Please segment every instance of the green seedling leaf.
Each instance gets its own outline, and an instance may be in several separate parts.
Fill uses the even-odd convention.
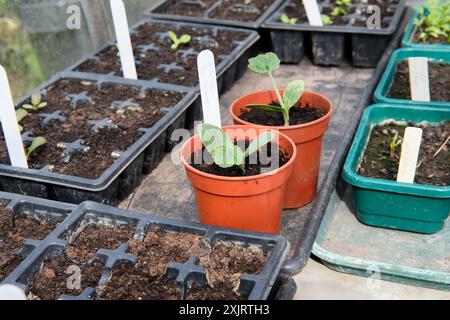
[[[192,37],[191,36],[187,34],[183,34],[180,38],[179,41],[181,44],[185,44],[190,42]]]
[[[245,155],[243,151],[236,145],[231,146],[222,145],[212,151],[211,155],[213,158],[215,164],[222,168],[229,168],[235,166],[235,165],[240,166],[244,165],[245,161]]]
[[[33,93],[31,97],[31,104],[34,106],[38,106],[41,102],[41,100],[42,98],[40,93]]]
[[[248,66],[251,71],[262,74],[268,74],[279,68],[281,62],[277,55],[276,54],[272,52],[267,52],[269,53],[261,54],[253,58],[249,59],[249,64]]]
[[[29,113],[25,110],[21,108],[21,109],[16,110],[15,115],[16,113],[16,118],[18,123],[22,121],[28,114]]]
[[[350,0],[337,0],[336,3],[337,5],[342,6],[350,6],[352,5],[352,1]]]
[[[22,107],[23,109],[33,111],[37,111],[40,109],[47,107],[48,103],[46,102],[42,102],[42,97],[40,93],[33,93],[31,97],[31,104],[24,104]]]
[[[38,137],[34,138],[29,148],[28,148],[26,156],[26,157],[28,161],[30,157],[33,152],[40,147],[45,144],[46,144],[46,139],[42,137]]]
[[[394,158],[395,156],[395,152],[398,146],[400,146],[402,142],[401,143],[401,139],[398,139],[398,133],[396,133],[392,140],[390,144],[390,154],[391,158]]]
[[[261,148],[268,144],[274,137],[275,136],[273,132],[265,132],[257,137],[257,138],[253,140],[245,152],[245,157],[248,157],[259,150]]]
[[[182,44],[186,44],[190,42],[192,38],[190,35],[187,34],[183,34],[179,39],[178,37],[173,31],[169,31],[168,34],[173,43],[171,47],[171,48],[175,50]]]
[[[298,102],[302,95],[304,91],[304,81],[300,80],[297,80],[290,83],[289,83],[284,92],[283,97],[284,106],[283,106],[288,112],[290,108],[291,108]]]
[[[290,18],[285,14],[281,16],[281,21],[286,24],[293,25],[295,25],[297,23],[298,19],[296,18]]]
[[[341,7],[337,7],[332,10],[331,15],[334,16],[346,15],[346,11],[342,8]]]
[[[333,22],[329,16],[323,14],[322,16],[321,14],[323,24],[325,25],[329,25],[333,24]]]

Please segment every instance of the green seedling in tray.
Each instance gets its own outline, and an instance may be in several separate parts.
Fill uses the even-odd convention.
[[[23,130],[23,128],[20,124],[20,123],[28,114],[28,113],[25,109],[19,108],[21,109],[16,110],[15,115],[16,113],[16,117],[20,132],[24,131]]]
[[[333,24],[333,23],[332,19],[327,15],[323,14],[321,16],[323,24],[325,25],[329,25]]]
[[[336,3],[337,5],[342,6],[347,6],[347,7],[352,5],[352,1],[350,0],[337,0]]]
[[[47,107],[48,103],[42,101],[42,95],[39,93],[33,93],[31,99],[31,104],[25,104],[21,107],[24,109],[30,111],[39,111],[39,110],[44,108]]]
[[[445,1],[443,2],[439,0],[429,0],[425,2],[425,6],[418,9],[418,17],[414,23],[420,32],[419,39],[426,42],[431,38],[442,38],[446,39],[449,44],[450,42],[450,1]]]
[[[26,157],[27,161],[28,161],[34,151],[35,151],[40,147],[46,144],[46,139],[43,137],[37,137],[35,138],[34,138],[31,144],[28,148],[25,148],[26,153]]]
[[[332,16],[342,16],[347,14],[345,10],[341,7],[337,7],[333,9],[331,13]]]
[[[215,164],[222,168],[229,168],[234,166],[238,166],[244,174],[246,172],[245,163],[245,159],[269,143],[273,139],[274,135],[272,132],[266,132],[260,135],[250,143],[249,147],[244,151],[237,145],[235,145],[231,138],[219,127],[209,124],[201,124],[198,128],[198,133],[206,149],[212,157]]]
[[[297,23],[298,19],[296,18],[291,18],[287,15],[285,14],[281,16],[281,21],[286,24],[293,25],[295,25]]]
[[[274,112],[282,112],[285,126],[289,126],[290,122],[289,110],[298,102],[302,95],[304,90],[304,81],[300,80],[295,80],[288,84],[282,96],[277,86],[274,78],[272,74],[273,71],[279,68],[280,64],[280,60],[275,53],[269,52],[270,53],[261,54],[249,60],[249,69],[257,73],[266,74],[270,77],[278,99],[280,106],[260,104],[254,105],[247,105],[247,108],[259,109]]]
[[[190,35],[186,34],[184,34],[178,38],[178,37],[173,31],[169,31],[169,36],[173,43],[171,47],[174,50],[178,49],[179,46],[183,44],[186,44],[190,42],[192,38]]]
[[[398,138],[398,133],[395,133],[395,135],[392,140],[390,144],[390,154],[391,158],[394,158],[397,147],[401,146],[402,142],[402,140]]]

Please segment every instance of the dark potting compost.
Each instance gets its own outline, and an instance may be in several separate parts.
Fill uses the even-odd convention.
[[[249,156],[245,160],[245,172],[238,166],[234,166],[227,168],[223,168],[215,164],[209,152],[205,149],[192,154],[189,162],[192,167],[198,170],[209,174],[221,176],[234,177],[254,176],[265,172],[269,169],[276,169],[280,168],[288,162],[290,158],[284,151],[269,143],[269,144],[263,147],[256,153],[256,157]],[[249,140],[236,143],[238,145],[244,150],[246,150],[250,144]],[[271,153],[272,148],[278,149],[278,152],[273,159],[273,156]]]
[[[450,145],[444,146],[440,152],[436,155],[439,149],[450,135],[450,122],[446,122],[441,124],[419,123],[409,123],[408,126],[419,127],[423,129],[423,134],[415,180],[415,183],[437,186],[450,186]],[[406,125],[394,123],[378,125],[373,128],[362,161],[358,170],[358,174],[369,177],[396,181],[401,151],[401,145],[392,150],[390,145],[397,133],[398,139],[401,143]]]
[[[428,63],[428,67],[430,86],[431,101],[450,102],[450,64],[441,62],[431,62]],[[407,61],[398,62],[394,78],[387,96],[390,98],[411,100],[410,82],[409,73],[409,66]]]
[[[283,116],[281,112],[272,112],[259,109],[243,109],[241,115],[238,117],[243,120],[254,124],[270,126],[284,126],[284,120]],[[305,124],[319,119],[323,117],[326,113],[320,108],[312,106],[308,104],[302,106],[296,106],[292,107],[289,111],[290,121],[289,120],[291,126]],[[279,106],[275,102],[270,105]]]
[[[243,41],[249,37],[249,32],[233,31],[226,29],[196,26],[187,26],[157,23],[146,23],[137,27],[131,35],[137,71],[139,79],[146,80],[156,79],[160,82],[190,87],[198,86],[197,56],[202,50],[210,49],[216,57],[216,64],[220,64],[226,56],[232,53],[239,45]],[[117,46],[110,46],[99,53],[92,59],[88,60],[77,67],[75,71],[103,74],[113,74],[117,76],[122,76],[119,52]],[[171,48],[173,43],[169,35],[169,31],[175,32],[179,38],[184,34],[190,35],[191,39],[188,43],[182,44],[176,49]]]
[[[30,145],[33,137],[44,137],[47,142],[32,154],[29,160],[30,168],[38,169],[48,166],[49,171],[75,176],[92,179],[98,178],[118,157],[120,152],[125,151],[139,139],[144,133],[138,129],[152,127],[168,111],[182,99],[184,95],[180,93],[163,90],[142,90],[141,88],[107,83],[100,85],[96,82],[70,79],[63,79],[45,89],[42,93],[42,100],[48,103],[47,107],[28,114],[21,122],[24,143]],[[0,164],[10,164],[3,134],[0,133]]]
[[[12,211],[8,210],[1,206],[0,209],[0,283],[8,275],[23,261],[24,257],[21,252],[25,244],[25,240],[42,240],[55,229],[58,224],[59,223],[41,219],[35,217],[16,214]]]

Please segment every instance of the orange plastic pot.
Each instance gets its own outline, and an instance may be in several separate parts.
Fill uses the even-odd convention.
[[[322,118],[306,124],[291,126],[270,127],[266,126],[257,126],[278,130],[293,140],[297,148],[297,157],[293,169],[292,175],[288,182],[284,208],[299,208],[311,202],[315,197],[317,190],[323,135],[326,133],[333,110],[332,104],[330,100],[320,94],[309,91],[305,91],[299,101],[302,106],[307,104],[321,108],[326,113]],[[238,117],[248,104],[270,104],[278,101],[275,90],[266,90],[246,95],[238,99],[229,107],[235,124],[246,125],[256,125],[242,120]]]
[[[203,149],[202,143],[198,135],[191,138],[183,145],[180,152],[181,160],[185,168],[187,176],[193,186],[201,223],[217,226],[260,232],[279,233],[285,192],[287,182],[291,175],[293,166],[296,156],[296,150],[294,142],[284,135],[274,131],[276,135],[274,141],[290,159],[286,164],[279,168],[256,176],[240,177],[224,177],[205,173],[194,168],[188,163],[192,154]],[[261,128],[245,126],[229,126],[223,128],[234,141],[241,141],[245,139],[253,140],[260,134],[267,131],[267,128]]]

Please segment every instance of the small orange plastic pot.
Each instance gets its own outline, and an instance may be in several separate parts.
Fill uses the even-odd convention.
[[[305,91],[299,101],[299,105],[303,106],[307,104],[321,108],[326,114],[321,118],[309,123],[286,127],[288,126],[273,127],[256,125],[257,127],[270,128],[279,131],[293,140],[296,145],[297,151],[297,157],[293,169],[292,177],[288,181],[284,207],[286,209],[299,208],[311,202],[315,197],[317,190],[323,135],[326,133],[333,110],[332,104],[330,100],[320,94],[309,91]],[[266,90],[253,93],[243,96],[238,99],[229,107],[235,124],[256,126],[253,124],[242,120],[238,117],[248,104],[270,104],[278,101],[275,90]]]
[[[203,145],[198,135],[191,138],[183,145],[180,152],[181,160],[185,168],[187,176],[193,186],[201,223],[217,226],[253,231],[271,233],[279,233],[285,192],[287,182],[291,175],[297,152],[293,141],[283,134],[273,130],[275,134],[273,141],[279,145],[280,150],[291,159],[280,168],[254,176],[240,177],[226,177],[205,173],[196,169],[189,164],[192,154],[203,149]],[[254,126],[230,126],[222,128],[235,141],[252,140],[262,133],[271,130],[266,128],[258,128]]]

